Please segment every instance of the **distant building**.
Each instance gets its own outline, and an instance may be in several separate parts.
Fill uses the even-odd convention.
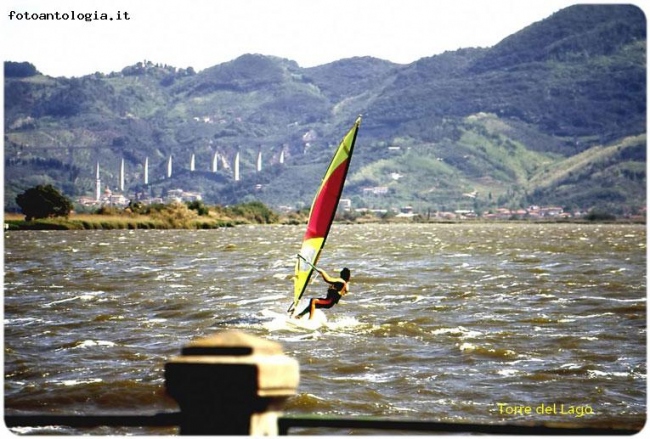
[[[340,209],[346,211],[350,211],[351,209],[352,204],[351,199],[343,199],[343,198],[339,200],[338,209]]]
[[[119,206],[123,207],[128,206],[129,202],[129,199],[122,194],[112,194],[109,198],[108,196],[107,204],[115,206]]]
[[[475,218],[477,217],[476,213],[472,210],[458,209],[460,210],[455,210],[454,212],[458,218],[463,219]]]
[[[540,213],[544,216],[557,216],[563,213],[563,208],[559,207],[542,207],[544,208],[540,208]]]
[[[94,198],[96,197],[79,197],[77,200],[78,203],[84,206],[90,206],[95,205],[99,202]]]
[[[182,198],[183,190],[181,189],[171,189],[167,191],[167,196],[165,197],[165,201],[170,203],[173,202],[182,202]]]
[[[407,218],[412,219],[417,214],[413,213],[413,209],[412,206],[405,206],[401,208],[400,207],[400,211],[396,216],[396,218]]]
[[[180,202],[178,203],[184,202],[201,201],[202,197],[200,193],[194,192],[187,192],[182,189],[171,189],[167,191],[167,195],[164,200],[165,202],[169,203],[176,202]]]
[[[381,187],[367,187],[362,189],[364,195],[382,195],[387,194],[389,190],[388,187],[384,186],[379,186]]]
[[[445,211],[441,211],[436,213],[435,217],[447,220],[455,219],[456,218],[456,214],[452,212]]]
[[[547,207],[543,207],[535,205],[532,205],[525,209],[517,209],[513,210],[506,208],[499,208],[493,213],[488,213],[483,215],[483,218],[488,219],[510,219],[514,217],[533,219],[538,219],[547,217],[562,218],[572,217],[571,213],[564,212],[563,208],[553,206]],[[578,213],[572,216],[580,216]]]

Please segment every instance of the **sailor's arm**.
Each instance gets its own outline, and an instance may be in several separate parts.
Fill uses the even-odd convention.
[[[317,269],[318,273],[322,276],[325,281],[331,284],[338,281],[338,278],[334,278],[329,275],[329,274],[322,269]]]
[[[349,283],[345,281],[341,278],[335,278],[331,276],[323,270],[321,269],[317,269],[318,273],[322,276],[324,280],[330,284],[332,284],[340,282],[344,283],[344,288],[339,292],[342,296],[348,293],[349,293]]]

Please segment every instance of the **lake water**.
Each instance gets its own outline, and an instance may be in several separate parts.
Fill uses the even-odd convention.
[[[301,366],[301,386],[284,411],[288,414],[314,414],[481,423],[554,421],[594,425],[640,426],[646,418],[646,227],[642,225],[467,223],[463,224],[335,225],[319,265],[334,274],[345,264],[352,270],[351,293],[328,312],[328,326],[315,331],[288,330],[271,324],[264,310],[284,313],[291,300],[291,277],[304,226],[247,226],[209,230],[27,231],[5,232],[4,324],[5,410],[6,414],[45,413],[72,414],[145,413],[177,410],[175,403],[164,395],[163,364],[190,340],[224,329],[237,329],[282,343],[286,354],[297,359]],[[133,433],[170,434],[176,429],[128,429],[103,427],[89,431],[95,434]],[[65,427],[14,430],[20,433],[81,433]],[[309,288],[305,296],[322,296],[327,286],[318,278]],[[541,405],[557,405],[556,414],[535,413]],[[532,407],[529,415],[513,410],[515,406]]]

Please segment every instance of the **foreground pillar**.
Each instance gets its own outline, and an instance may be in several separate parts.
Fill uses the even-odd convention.
[[[299,366],[297,361],[284,355],[280,344],[236,331],[226,331],[192,341],[182,349],[181,356],[173,357],[165,366],[166,392],[177,401],[181,410],[180,435],[278,435],[277,420],[286,399],[296,393],[299,380]]]

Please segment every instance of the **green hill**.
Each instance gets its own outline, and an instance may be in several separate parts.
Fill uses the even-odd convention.
[[[604,208],[620,213],[637,211],[646,204],[646,26],[644,13],[633,5],[574,5],[512,35],[490,49],[463,49],[429,57],[404,66],[369,57],[345,59],[318,67],[302,68],[291,60],[251,53],[198,72],[146,61],[107,75],[97,74],[76,78],[53,78],[42,74],[30,63],[5,62],[5,209],[15,209],[15,195],[34,185],[52,183],[72,198],[95,195],[95,163],[99,163],[103,186],[118,187],[120,160],[125,159],[127,196],[143,193],[158,197],[175,188],[201,192],[207,204],[230,204],[257,199],[271,206],[297,207],[310,203],[332,151],[359,113],[364,117],[344,197],[351,198],[355,207],[392,208],[409,205],[422,210],[474,209],[483,211],[499,207],[553,204],[577,209]],[[236,151],[241,152],[241,181],[235,182],[230,168]],[[144,159],[149,158],[149,187],[144,186]],[[216,173],[211,170],[215,152],[223,158]],[[171,178],[167,178],[167,161],[171,155],[175,167]],[[255,167],[259,150],[264,158],[261,173]],[[189,171],[190,156],[195,155],[196,171]]]

